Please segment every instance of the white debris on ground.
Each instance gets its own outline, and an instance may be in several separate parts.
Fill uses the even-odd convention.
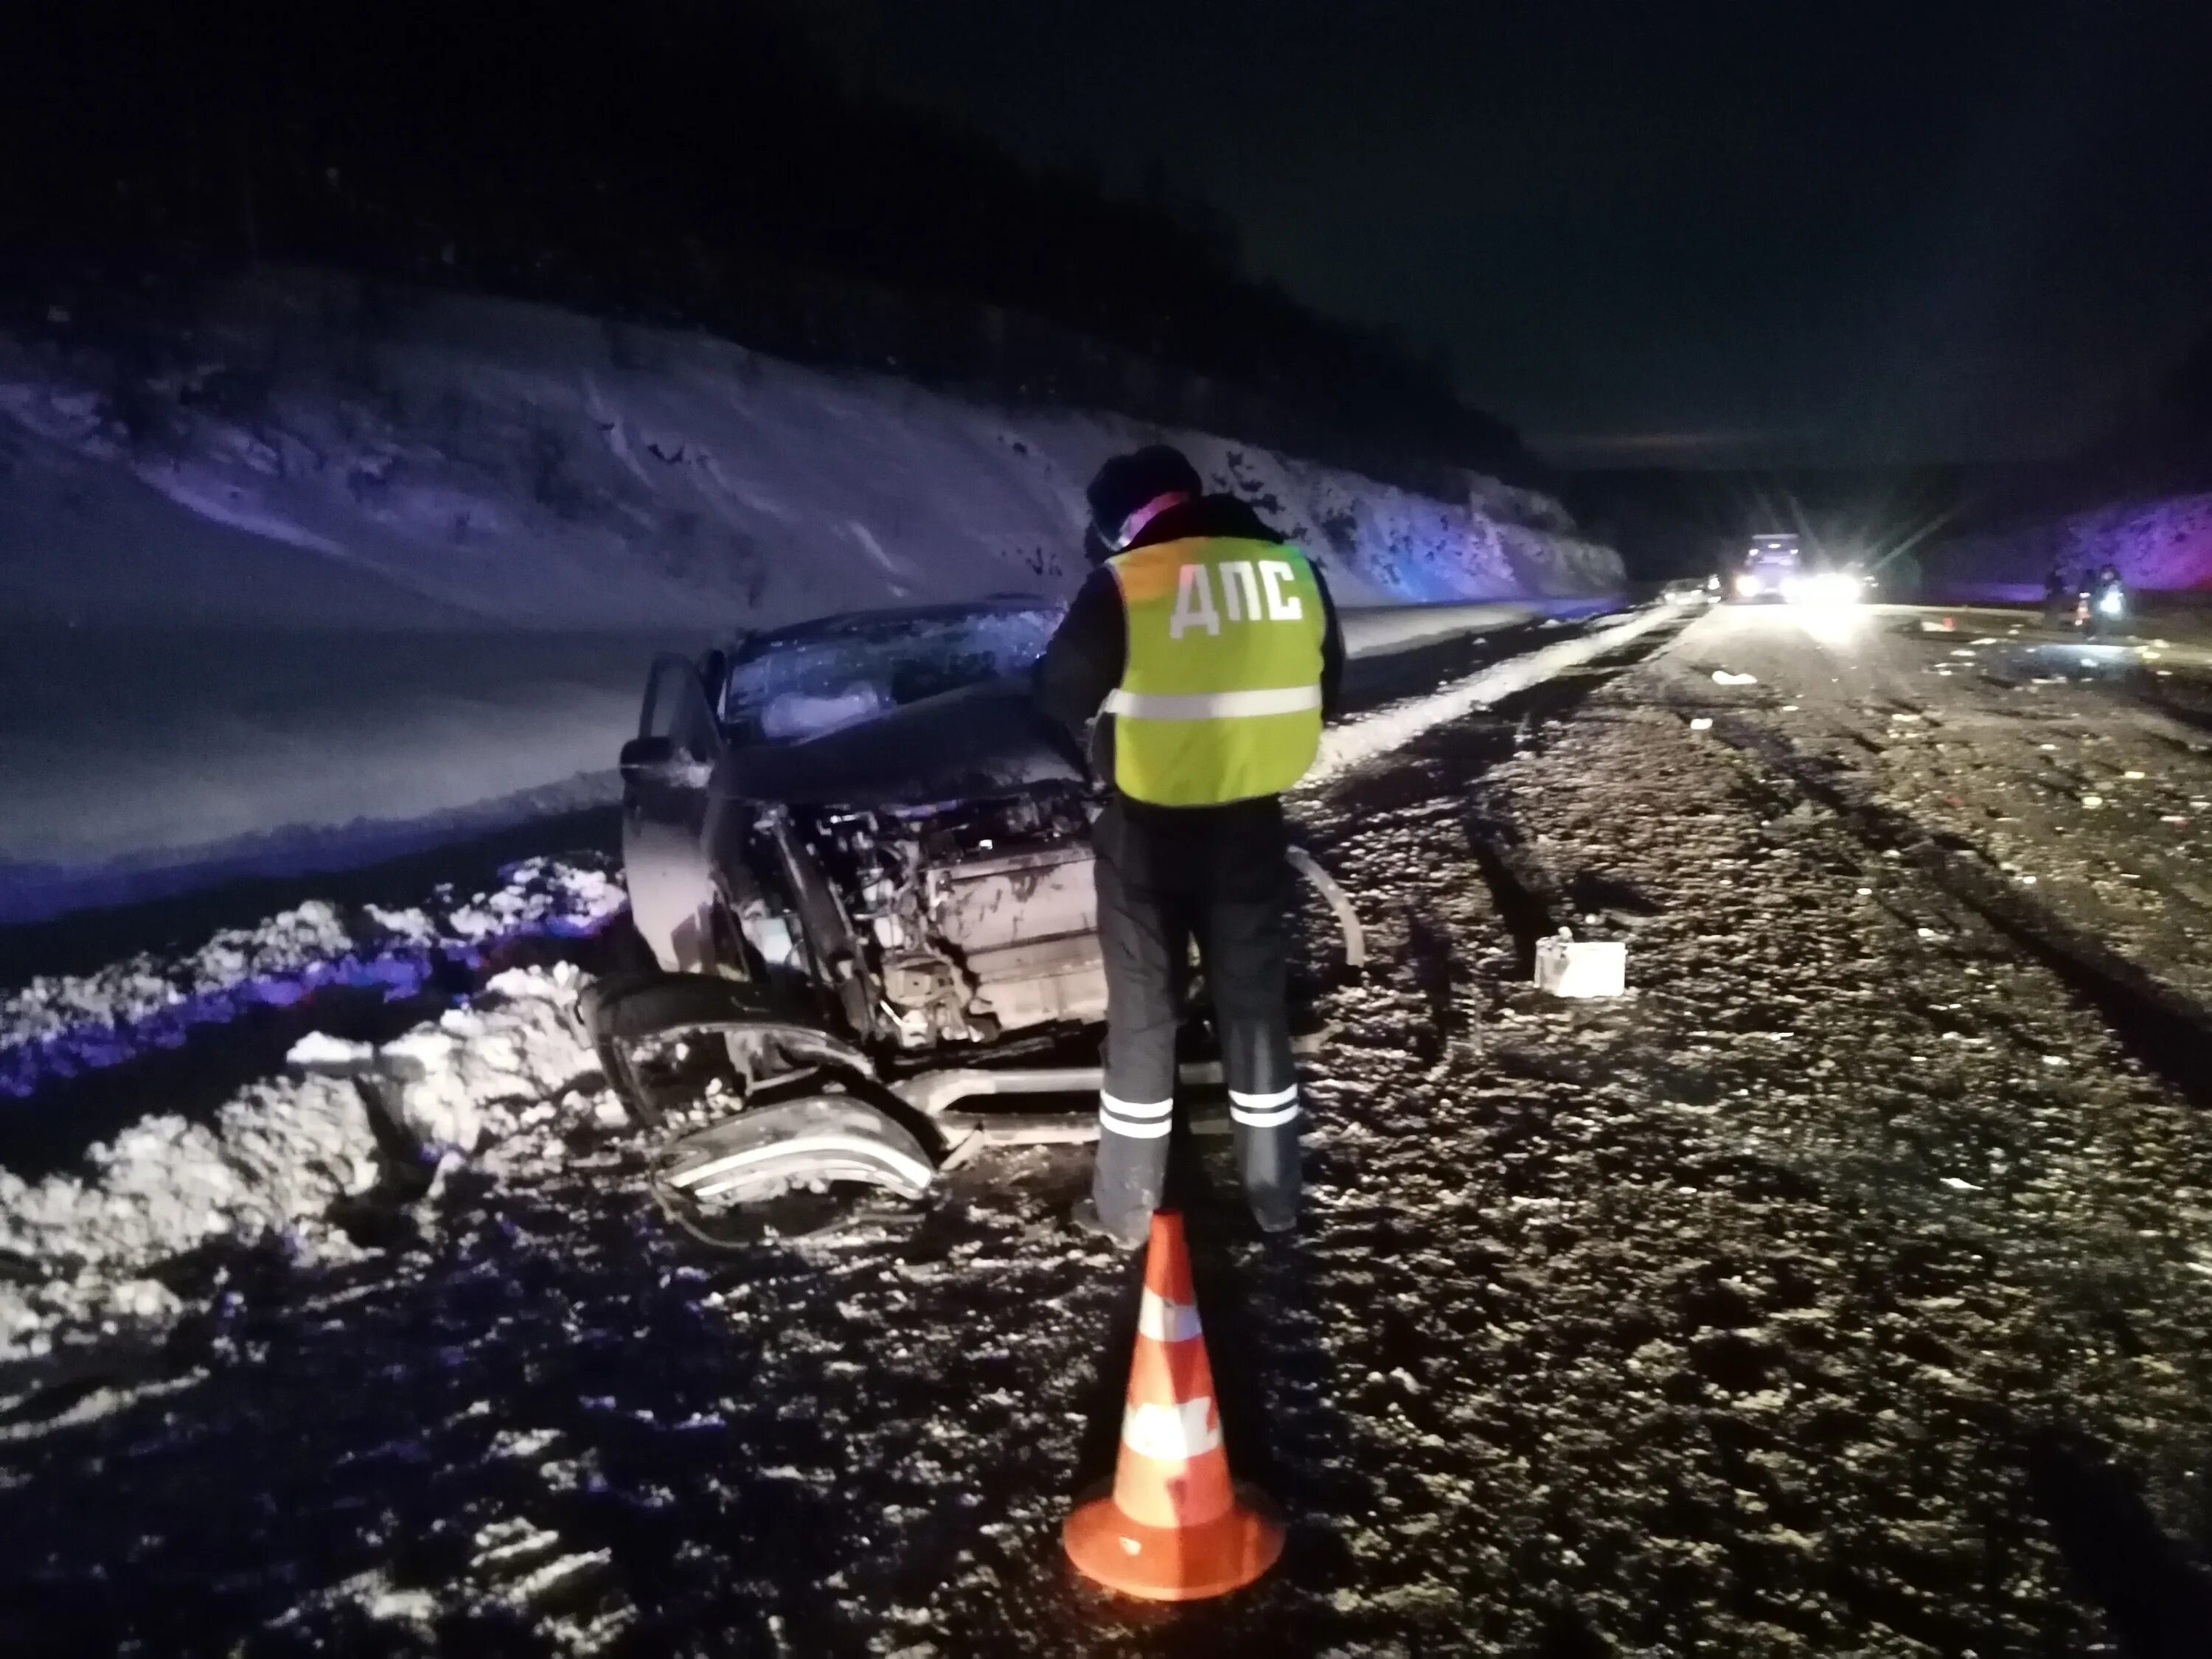
[[[177,1297],[146,1273],[214,1240],[245,1246],[275,1239],[300,1267],[356,1259],[361,1249],[325,1216],[337,1200],[366,1194],[380,1182],[383,1158],[360,1079],[381,1097],[428,1158],[478,1158],[501,1172],[539,1171],[554,1152],[559,1122],[586,1109],[598,1086],[597,1063],[571,1017],[582,975],[563,963],[550,969],[509,969],[494,977],[477,1002],[379,1048],[315,1036],[296,1044],[289,1059],[309,1075],[254,1083],[203,1124],[166,1115],[149,1117],[86,1155],[86,1172],[28,1182],[0,1169],[0,1255],[37,1265],[40,1273],[0,1279],[0,1363],[49,1355],[57,1345],[93,1341],[129,1322],[142,1332],[179,1313]]]
[[[1575,940],[1568,929],[1557,935],[1537,941],[1535,954],[1535,982],[1540,989],[1561,997],[1587,999],[1617,997],[1626,994],[1626,945],[1619,941]]]

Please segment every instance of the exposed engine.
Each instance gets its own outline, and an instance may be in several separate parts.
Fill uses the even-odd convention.
[[[854,809],[726,801],[703,818],[631,819],[625,837],[635,911],[662,966],[657,975],[595,987],[586,1015],[617,1093],[644,1122],[696,1101],[709,1120],[663,1147],[655,1186],[670,1213],[696,1231],[703,1214],[857,1183],[918,1197],[951,1146],[996,1138],[982,1123],[945,1111],[951,1100],[979,1091],[1095,1088],[1085,1073],[957,1070],[1006,1054],[1001,1038],[1027,1033],[1048,1042],[1103,1021],[1106,997],[1085,799],[1077,789],[1050,785],[966,802]],[[895,1095],[937,1125],[922,1137],[883,1107]],[[1011,1126],[1019,1139],[1064,1138],[1059,1126]]]
[[[854,966],[831,974],[856,975],[871,985],[873,1004],[856,1023],[870,1036],[906,1051],[988,1042],[1006,1034],[1060,1022],[1087,1023],[1103,1019],[1106,1001],[1086,815],[1081,798],[1069,791],[1044,791],[992,800],[890,811],[843,811],[807,815],[790,827],[799,860],[813,865],[836,899]],[[781,934],[747,930],[765,960]],[[802,890],[810,882],[803,869],[793,884]]]

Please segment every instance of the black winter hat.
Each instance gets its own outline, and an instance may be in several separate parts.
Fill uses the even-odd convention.
[[[1203,483],[1194,465],[1181,452],[1168,445],[1155,445],[1107,460],[1085,491],[1096,528],[1107,538],[1115,536],[1130,515],[1163,495],[1181,494],[1194,497],[1203,494]]]

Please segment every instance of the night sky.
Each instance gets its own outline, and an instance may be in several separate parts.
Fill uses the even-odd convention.
[[[958,114],[1042,163],[1085,163],[1133,195],[1162,178],[1171,198],[1204,198],[1230,216],[1249,268],[1328,313],[1394,327],[1414,349],[1447,349],[1465,397],[1517,422],[1534,444],[1571,465],[2022,459],[2067,451],[2145,395],[2212,321],[2212,4],[2092,0],[1624,3],[1379,0],[793,0],[855,82]]]

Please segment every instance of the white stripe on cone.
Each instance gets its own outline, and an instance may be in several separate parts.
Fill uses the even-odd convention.
[[[1201,1328],[1197,1308],[1192,1304],[1169,1301],[1148,1288],[1144,1291],[1139,1309],[1139,1330],[1145,1336],[1161,1342],[1182,1342],[1200,1335]]]
[[[1123,1443],[1130,1451],[1163,1461],[1187,1460],[1216,1449],[1221,1445],[1221,1434],[1211,1397],[1200,1397],[1171,1405],[1149,1403],[1131,1405],[1126,1409],[1122,1434]]]

